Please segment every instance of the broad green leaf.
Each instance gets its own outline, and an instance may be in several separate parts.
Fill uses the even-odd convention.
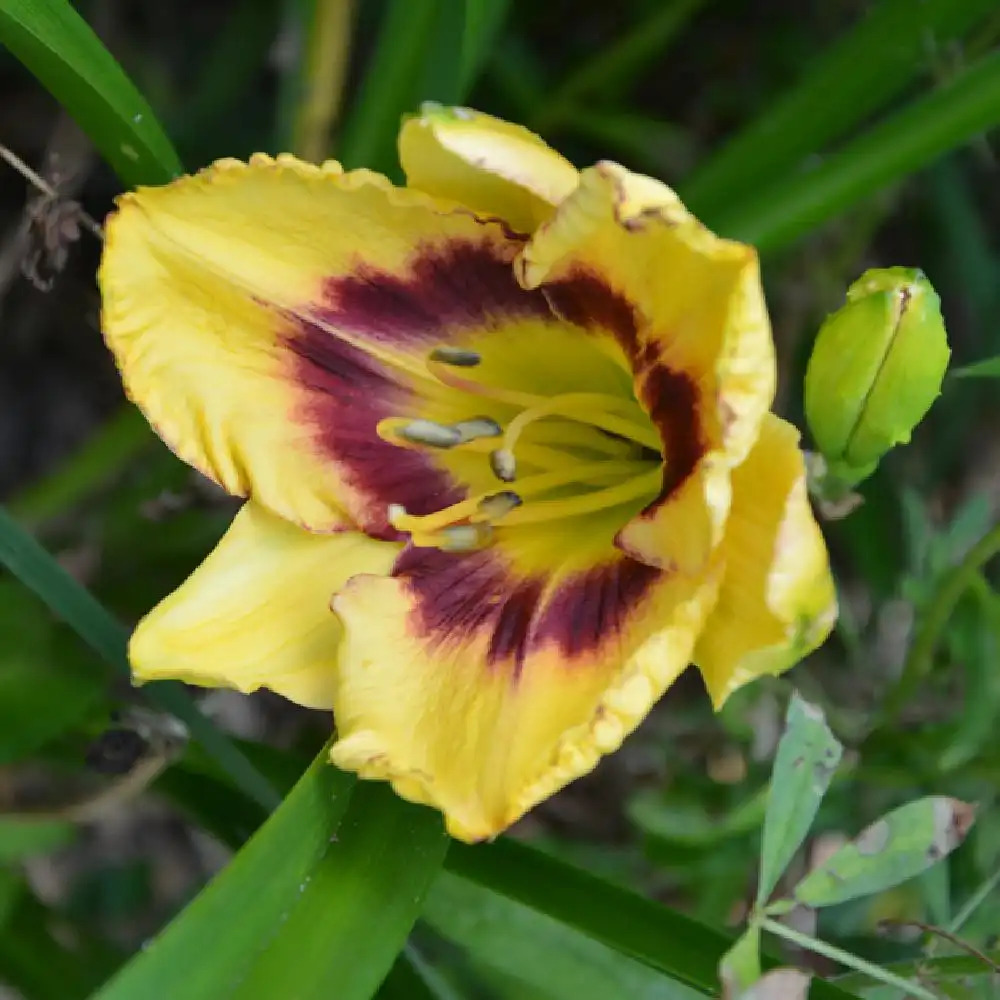
[[[807,156],[823,152],[830,143],[886,105],[916,77],[931,68],[932,47],[943,49],[995,9],[995,0],[885,0],[860,19],[854,27],[808,63],[808,72],[798,83],[784,88],[775,100],[765,104],[762,113],[696,171],[681,191],[688,203],[697,213],[712,213],[771,183],[779,174],[783,179]]]
[[[153,112],[108,51],[67,0],[0,0],[0,39],[80,125],[126,186],[166,182],[183,171],[180,163]]]
[[[782,177],[729,207],[705,213],[713,227],[725,235],[752,243],[764,252],[778,250],[833,217],[934,161],[937,157],[1000,123],[1000,51],[993,52],[851,141],[813,169],[790,177]]]
[[[50,852],[69,844],[76,838],[77,830],[75,826],[66,822],[55,821],[16,819],[0,816],[0,864],[18,860],[23,858]]]
[[[717,993],[716,966],[732,942],[730,938],[695,920],[507,837],[475,847],[453,841],[445,859],[445,868],[462,879],[552,919],[699,990],[712,997]],[[187,781],[163,786],[176,803],[204,822],[226,842],[238,840],[239,833],[227,819],[230,801],[211,790],[227,788],[216,779],[205,776],[201,781]],[[274,767],[279,758],[272,754],[273,759],[253,757],[254,763],[279,787],[284,787],[284,767]],[[834,986],[816,982],[811,1000],[850,1000],[849,994]],[[774,966],[778,963],[765,957],[765,965]],[[242,822],[254,822],[249,813]]]
[[[328,765],[325,751],[320,754],[282,804],[219,876],[140,954],[98,994],[98,1000],[130,1000],[145,996],[183,997],[187,1000],[262,1000],[280,996],[306,1000],[328,1000],[335,983],[337,1000],[369,1000],[390,968],[419,913],[425,893],[445,854],[447,841],[439,814],[399,799],[384,784],[362,783]]]
[[[606,1000],[611,997],[627,997],[631,1000],[694,1000],[705,995],[605,946],[554,919],[446,872],[439,876],[429,892],[422,918],[441,936],[460,946],[476,967],[514,974],[523,984],[556,1000]]]
[[[842,847],[799,882],[791,894],[798,903],[813,907],[831,906],[852,899],[877,893],[917,876],[942,859],[962,843],[974,820],[974,808],[957,800],[941,796],[931,796],[907,804],[887,814],[868,827],[852,841]]]
[[[806,836],[841,758],[842,748],[829,730],[821,710],[793,694],[787,710],[785,731],[779,743],[772,772],[763,832],[757,904],[762,905],[768,898]]]
[[[453,842],[445,863],[449,871],[548,916],[713,997],[718,993],[717,965],[732,943],[731,939],[709,927],[678,912],[509,839],[502,838],[491,844],[473,847]],[[816,982],[810,1000],[848,1000],[850,995],[832,984]],[[765,956],[764,964],[769,967],[779,964]]]
[[[1000,356],[987,359],[962,367],[951,370],[949,374],[954,377],[963,378],[1000,378]]]
[[[55,615],[64,621],[107,663],[126,675],[130,670],[126,653],[127,633],[123,626],[32,537],[24,531],[4,509],[0,506],[0,562],[23,584],[36,593]],[[179,683],[161,682],[145,686],[145,690],[150,700],[182,721],[192,735],[220,764],[243,791],[266,808],[271,810],[281,799],[271,784],[198,709]],[[95,675],[90,681],[103,687],[103,678]]]

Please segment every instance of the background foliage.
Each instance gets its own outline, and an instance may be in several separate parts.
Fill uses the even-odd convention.
[[[185,576],[223,531],[233,506],[177,462],[125,404],[98,334],[94,271],[99,249],[72,204],[99,220],[122,187],[158,182],[219,157],[287,149],[397,173],[393,142],[400,115],[427,99],[467,103],[533,127],[580,165],[609,157],[668,181],[718,231],[759,244],[781,362],[780,411],[799,421],[803,367],[820,320],[866,266],[920,265],[942,294],[957,366],[1000,355],[997,163],[991,130],[1000,120],[1000,20],[993,0],[842,1],[636,0],[535,4],[486,0],[220,0],[212,4],[142,0],[0,0],[0,142],[38,172],[48,196],[0,164],[0,491],[9,509],[0,521],[0,762],[0,984],[24,999],[269,997],[689,1000],[718,993],[716,967],[752,904],[771,767],[791,682],[824,710],[846,753],[784,888],[877,816],[919,795],[952,795],[979,804],[978,820],[965,847],[912,882],[834,907],[793,912],[793,926],[894,970],[942,996],[995,996],[992,934],[1000,923],[1000,746],[995,737],[1000,704],[1000,601],[988,561],[999,545],[995,382],[953,378],[910,447],[892,455],[864,487],[865,506],[828,528],[844,611],[837,635],[788,679],[753,685],[714,718],[696,681],[680,683],[624,749],[491,846],[448,845],[436,816],[310,761],[328,736],[329,720],[268,698],[210,694],[199,702],[173,684],[130,690],[123,655],[127,626]],[[859,974],[813,985],[812,997],[897,997],[904,994]],[[786,949],[785,959],[832,978],[837,963]],[[260,832],[200,897],[196,894],[271,813]]]

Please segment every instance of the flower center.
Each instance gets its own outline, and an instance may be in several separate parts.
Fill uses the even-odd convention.
[[[440,385],[479,401],[503,417],[475,416],[450,423],[422,419],[388,418],[378,423],[378,436],[400,447],[483,454],[496,486],[470,493],[469,497],[432,513],[416,515],[397,504],[390,505],[389,520],[396,529],[410,534],[414,545],[458,552],[479,549],[491,543],[497,530],[581,516],[627,506],[633,509],[622,514],[622,523],[655,496],[662,483],[661,439],[635,398],[600,392],[575,391],[543,396],[474,378],[480,357],[474,350],[438,347],[427,359],[427,370]]]

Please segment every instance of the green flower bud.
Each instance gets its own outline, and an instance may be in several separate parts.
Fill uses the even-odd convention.
[[[950,354],[938,295],[920,270],[896,267],[866,271],[848,290],[846,304],[826,319],[818,334],[805,376],[805,413],[813,439],[831,474],[843,483],[856,484],[872,473],[883,455],[895,445],[908,442],[912,431],[938,397]]]

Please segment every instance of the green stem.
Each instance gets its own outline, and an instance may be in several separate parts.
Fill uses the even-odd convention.
[[[905,994],[917,1000],[939,1000],[932,993],[911,981],[898,976],[857,956],[798,931],[775,920],[764,918],[761,922],[761,927],[773,934],[810,951],[821,955],[864,974],[877,981],[903,990]]]
[[[944,578],[923,618],[908,652],[899,678],[886,700],[884,714],[887,719],[895,719],[914,694],[931,669],[934,654],[946,626],[960,598],[975,581],[982,566],[1000,551],[1000,523],[979,540],[956,567]]]

